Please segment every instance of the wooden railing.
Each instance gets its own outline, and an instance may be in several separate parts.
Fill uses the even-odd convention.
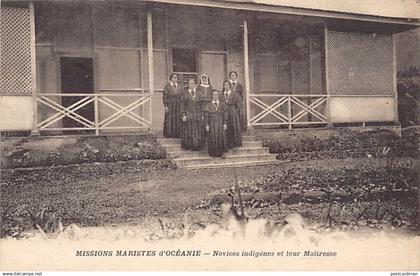
[[[81,93],[60,93],[38,94],[39,111],[44,114],[48,114],[37,124],[39,131],[52,130],[60,130],[58,131],[71,130],[75,131],[82,130],[94,130],[98,136],[100,130],[111,129],[134,129],[149,128],[151,125],[151,102],[149,93],[126,93],[130,90],[125,90],[124,92],[114,93],[87,94]],[[121,120],[116,123],[116,121],[123,118],[126,120]]]
[[[282,94],[269,94],[264,93],[260,94],[249,94],[251,116],[250,117],[250,126],[276,126],[287,125],[290,129],[297,125],[327,124],[326,109],[327,95],[310,95]]]

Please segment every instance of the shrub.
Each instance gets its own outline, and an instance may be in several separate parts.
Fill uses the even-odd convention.
[[[403,128],[406,127],[420,124],[420,69],[416,67],[412,67],[408,70],[398,72],[397,76],[398,86],[397,84],[398,94],[398,101],[399,119]]]

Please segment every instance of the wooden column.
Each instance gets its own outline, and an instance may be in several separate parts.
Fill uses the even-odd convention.
[[[329,74],[329,54],[328,49],[329,45],[328,36],[328,28],[326,24],[324,24],[324,47],[325,77],[325,86],[327,98],[326,104],[326,108],[327,126],[330,127],[332,126],[331,118],[330,95]]]
[[[399,126],[398,104],[398,100],[397,81],[397,67],[396,48],[396,39],[395,35],[392,35],[393,51],[393,57],[392,61],[393,71],[393,83],[394,103],[394,123]]]
[[[313,77],[312,68],[313,64],[312,59],[312,41],[310,35],[308,38],[308,47],[309,65],[309,82],[310,88],[309,86],[310,93],[308,94],[312,95],[313,93]]]
[[[151,125],[153,120],[152,115],[152,98],[154,91],[154,73],[153,52],[153,38],[152,17],[152,12],[151,7],[147,7],[147,41],[148,63],[148,78],[149,88],[148,86],[150,97],[150,104],[149,113]]]
[[[250,118],[251,114],[250,109],[250,87],[249,66],[249,47],[248,28],[248,24],[246,19],[244,19],[243,26],[243,49],[244,71],[244,76],[245,84],[244,82],[245,90],[246,106],[247,126],[250,127]]]
[[[37,75],[36,52],[36,47],[35,24],[35,10],[33,2],[29,2],[30,16],[30,43],[31,65],[31,84],[32,102],[33,120],[32,127],[31,136],[39,136],[39,132],[37,124],[38,124],[38,119],[37,88]]]
[[[139,42],[139,52],[138,50],[139,56],[140,76],[140,79],[141,93],[145,93],[145,73],[143,69],[144,68],[143,65],[145,61],[143,43],[143,36],[144,34],[140,29],[146,27],[147,29],[147,25],[145,26],[143,26],[142,17],[142,15],[139,8],[139,10],[137,10],[139,28],[138,34],[140,35],[138,36]]]

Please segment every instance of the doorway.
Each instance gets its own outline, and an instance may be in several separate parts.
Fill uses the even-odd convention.
[[[222,91],[223,81],[227,79],[226,64],[226,55],[223,53],[215,53],[203,52],[201,56],[202,68],[202,72],[210,76],[212,88]]]
[[[73,94],[77,93],[90,94],[94,94],[93,69],[93,58],[77,57],[60,57],[61,81],[61,92],[64,94]],[[94,121],[94,105],[92,101],[91,103],[87,104],[74,112],[92,122]],[[63,128],[84,128],[85,126],[79,122],[67,116],[62,119]],[[62,96],[62,106],[67,108],[84,98],[84,96]],[[79,133],[93,132],[93,130],[76,130],[71,130],[65,132],[78,134]]]

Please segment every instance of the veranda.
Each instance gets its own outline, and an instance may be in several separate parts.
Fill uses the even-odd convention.
[[[157,1],[127,1],[84,2],[80,1],[62,2],[45,1],[29,2],[4,2],[2,9],[2,75],[1,106],[7,116],[2,116],[2,131],[30,130],[34,133],[49,134],[85,133],[97,134],[136,132],[143,130],[161,131],[163,118],[162,91],[170,73],[176,72],[182,81],[205,73],[209,75],[214,88],[219,90],[229,71],[236,71],[245,90],[244,105],[247,111],[247,123],[250,128],[278,128],[321,127],[345,124],[398,124],[396,81],[396,62],[394,34],[420,23],[388,18],[296,11],[281,12],[267,7],[249,8],[223,4],[202,5],[165,3]]]

